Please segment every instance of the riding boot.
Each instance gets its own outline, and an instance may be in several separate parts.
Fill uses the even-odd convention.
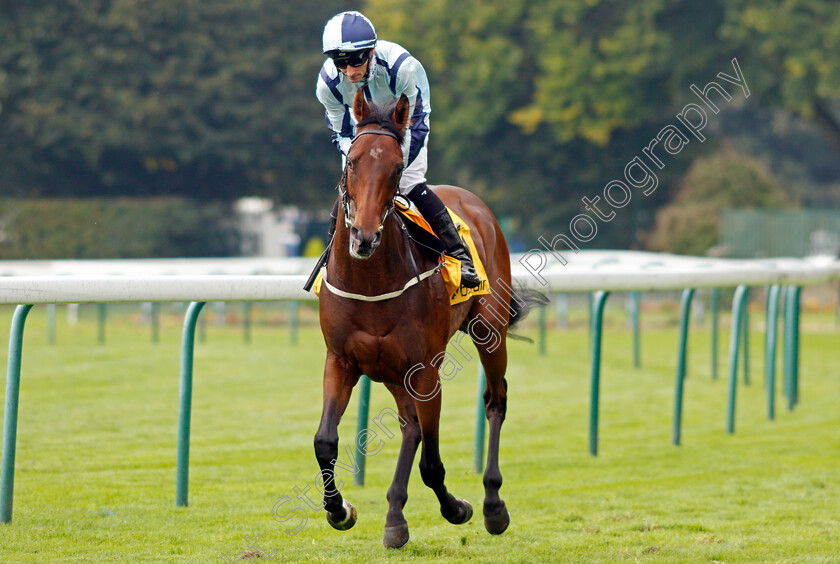
[[[445,247],[446,253],[461,262],[461,284],[467,288],[475,288],[479,286],[481,281],[477,274],[468,248],[460,237],[451,217],[440,199],[424,182],[413,188],[406,196],[414,203],[420,212],[427,220],[434,231]]]
[[[330,215],[330,220],[328,232],[326,248],[317,262],[315,267],[304,285],[303,289],[308,292],[314,284],[315,281],[320,270],[328,261],[332,244],[336,229],[340,198],[336,200],[336,201]]]

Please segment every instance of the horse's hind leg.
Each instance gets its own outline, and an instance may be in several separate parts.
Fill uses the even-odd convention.
[[[419,466],[423,482],[433,490],[440,504],[441,514],[452,524],[465,524],[472,516],[472,506],[465,500],[458,500],[448,492],[444,483],[445,469],[440,457],[439,448],[439,420],[441,404],[441,390],[436,368],[425,367],[412,375],[411,379],[412,389],[417,393],[413,395],[422,433],[422,448]]]
[[[507,355],[504,337],[506,326],[495,328],[501,336],[501,340],[487,340],[473,338],[477,346],[481,362],[485,372],[487,384],[484,394],[485,411],[489,425],[489,434],[487,462],[483,480],[485,488],[485,498],[483,510],[485,527],[490,534],[501,534],[506,530],[510,522],[510,515],[503,500],[499,496],[502,480],[499,464],[500,431],[506,414],[506,401],[507,383],[504,377],[507,363]]]
[[[350,503],[343,499],[341,493],[335,486],[334,466],[338,458],[338,424],[348,404],[353,387],[360,376],[336,356],[328,353],[324,373],[324,392],[322,416],[314,440],[315,453],[320,467],[324,483],[324,508],[327,513],[327,519],[331,526],[339,530],[350,529],[356,522],[356,510]],[[355,443],[350,449],[351,464],[354,459]]]
[[[401,548],[409,541],[409,529],[403,514],[403,509],[407,500],[407,487],[415,455],[421,439],[420,427],[415,408],[414,401],[404,388],[385,384],[397,403],[402,436],[402,440],[396,468],[392,483],[387,493],[389,508],[386,520],[383,544],[386,548]],[[386,413],[380,412],[380,416],[375,421],[380,430],[389,438],[393,436],[390,430],[382,425],[382,419]]]

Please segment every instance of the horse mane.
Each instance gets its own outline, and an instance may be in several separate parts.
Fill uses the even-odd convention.
[[[382,105],[379,105],[369,102],[368,105],[370,112],[367,116],[357,123],[357,128],[367,125],[374,124],[378,125],[382,128],[396,135],[400,145],[404,142],[405,130],[395,123],[393,119],[394,111],[398,100],[394,100]]]

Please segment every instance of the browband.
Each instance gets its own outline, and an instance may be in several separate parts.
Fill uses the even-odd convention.
[[[365,130],[357,133],[353,140],[353,142],[361,136],[370,134],[390,136],[399,143],[400,142],[398,136],[392,132],[387,130],[383,130]]]

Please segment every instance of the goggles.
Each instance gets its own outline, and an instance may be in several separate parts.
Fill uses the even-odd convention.
[[[349,52],[341,52],[339,51],[331,53],[330,56],[338,69],[345,69],[348,65],[355,68],[363,65],[368,61],[370,54],[370,49],[365,49],[365,50]]]

